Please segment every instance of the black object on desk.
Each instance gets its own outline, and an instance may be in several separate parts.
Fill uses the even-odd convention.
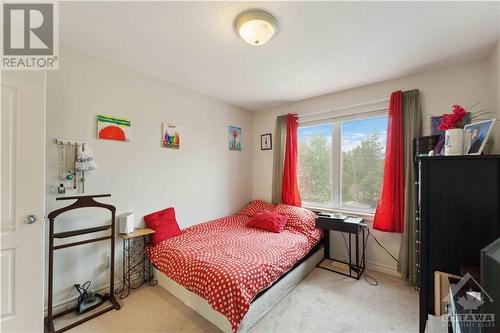
[[[144,229],[139,229],[129,234],[120,234],[123,240],[123,283],[121,288],[115,291],[116,294],[121,294],[119,299],[125,299],[129,294],[131,289],[136,289],[145,283],[149,283],[150,287],[156,285],[158,282],[154,279],[152,263],[147,259],[145,252],[146,247],[149,246],[150,235],[156,231],[148,228],[142,228]]]
[[[316,220],[316,227],[324,230],[324,235],[325,257],[317,266],[317,267],[351,277],[359,280],[363,273],[365,268],[365,244],[366,240],[365,235],[366,224],[364,224],[363,218],[343,217],[334,217],[333,215],[325,213],[320,213]],[[330,231],[337,231],[348,234],[348,244],[347,248],[349,261],[347,262],[330,258]],[[349,270],[348,274],[341,271],[321,266],[325,258],[348,266]],[[352,238],[353,234],[355,239],[355,263],[352,262]],[[362,252],[360,255],[360,244],[359,237],[361,233]]]

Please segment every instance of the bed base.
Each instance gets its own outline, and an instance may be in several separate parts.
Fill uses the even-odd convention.
[[[242,321],[238,331],[240,333],[246,332],[266,314],[285,296],[300,282],[309,274],[324,257],[324,249],[321,244],[312,250],[293,268],[278,280],[270,287],[258,294],[251,304],[249,310]],[[232,333],[230,321],[222,314],[214,310],[206,300],[185,288],[173,280],[169,278],[155,267],[155,276],[158,280],[158,284],[179,299],[189,307],[216,326],[222,331],[226,333]]]

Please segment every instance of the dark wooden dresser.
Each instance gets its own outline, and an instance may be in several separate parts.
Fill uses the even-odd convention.
[[[419,206],[417,228],[419,259],[420,316],[419,331],[424,332],[428,314],[434,314],[434,271],[440,271],[459,275],[461,266],[480,267],[480,250],[500,236],[500,155],[485,155],[483,156],[458,156],[424,157],[419,158],[419,168],[418,193]]]

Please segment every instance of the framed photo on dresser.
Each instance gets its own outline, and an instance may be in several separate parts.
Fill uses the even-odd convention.
[[[467,155],[481,155],[482,152],[488,140],[489,136],[491,132],[496,119],[488,120],[469,124],[464,126],[465,142],[465,150],[464,150]]]

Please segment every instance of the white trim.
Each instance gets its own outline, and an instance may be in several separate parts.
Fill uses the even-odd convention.
[[[366,260],[366,268],[368,271],[368,275],[370,270],[379,272],[387,274],[395,277],[402,278],[399,272],[394,268],[388,265],[381,264]],[[341,260],[345,262],[348,262],[348,257],[341,256],[337,256],[335,260]],[[334,259],[329,259],[332,260]]]
[[[317,119],[300,123],[299,128],[309,127],[324,124],[328,124],[332,126],[331,141],[332,156],[330,162],[331,163],[332,189],[331,197],[332,199],[331,206],[321,207],[314,207],[315,203],[310,202],[310,203],[305,202],[305,207],[309,207],[320,210],[338,212],[365,217],[369,221],[373,221],[374,211],[363,211],[340,206],[342,199],[342,154],[341,150],[342,132],[341,134],[342,128],[341,124],[346,121],[355,120],[363,120],[384,117],[388,117],[388,111],[387,107],[380,109],[374,110],[347,115],[331,115],[329,118]],[[336,186],[333,184],[339,184]]]
[[[362,111],[356,112],[349,114],[332,114],[326,115],[322,117],[311,117],[311,119],[301,120],[301,119],[306,117],[299,118],[299,127],[307,127],[321,124],[338,123],[351,120],[359,120],[363,119],[376,118],[382,116],[387,116],[389,110],[386,106],[375,109],[373,109],[366,111]]]
[[[76,306],[78,295],[76,295],[69,298],[70,299],[63,300],[53,304],[53,314],[56,314],[74,307]],[[105,293],[109,293],[109,283],[103,286],[102,286],[95,290],[93,288],[92,291],[101,294]],[[115,286],[116,290],[120,288],[122,284],[122,281],[115,281]],[[44,317],[48,316],[47,315],[47,304],[45,304],[44,307]]]
[[[397,270],[390,266],[381,264],[379,263],[370,262],[366,261],[366,266],[368,270],[373,270],[375,271],[384,273],[398,278],[402,279],[401,275]]]
[[[341,130],[342,126],[340,121],[332,123],[332,140],[331,147],[332,151],[331,166],[331,175],[332,183],[331,181],[332,205],[334,206],[340,204],[342,199],[342,187],[342,149],[341,145],[342,137]],[[338,183],[338,186],[334,185]]]
[[[335,113],[346,110],[358,108],[362,109],[367,106],[372,106],[378,104],[385,104],[389,102],[389,98],[382,98],[384,99],[380,99],[349,105],[335,108],[330,110],[307,113],[298,114],[299,119],[301,117],[313,117],[313,116],[329,114]],[[386,108],[387,110],[387,105]]]

